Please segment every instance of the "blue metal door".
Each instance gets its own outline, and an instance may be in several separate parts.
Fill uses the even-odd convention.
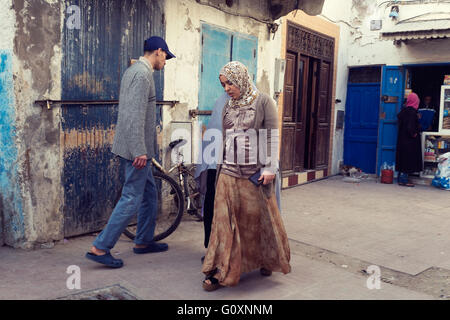
[[[229,31],[211,26],[203,23],[202,28],[202,59],[200,67],[200,81],[199,104],[198,109],[202,111],[208,111],[212,109],[217,98],[223,94],[223,89],[218,79],[220,70],[225,64],[231,61],[231,49],[232,43],[231,34]],[[202,123],[203,127],[207,125],[209,118],[208,116],[200,116],[199,119]]]
[[[236,33],[232,35],[233,40],[232,55],[231,59],[235,61],[239,61],[243,63],[248,69],[251,78],[254,83],[256,82],[257,62],[257,38],[249,35],[238,34]]]
[[[402,106],[404,98],[404,71],[402,67],[398,66],[384,66],[382,71],[381,104],[379,118],[378,149],[377,147],[377,173],[380,174],[380,168],[385,162],[389,165],[394,165],[395,163],[397,136],[397,116]]]
[[[217,98],[223,94],[223,89],[218,78],[220,70],[226,63],[235,60],[242,62],[248,69],[251,77],[255,82],[257,67],[257,38],[253,36],[234,32],[206,24],[202,24],[202,55],[200,69],[199,111],[211,111]],[[209,116],[200,116],[199,119],[205,127],[209,120]]]
[[[367,83],[363,84],[349,84],[347,92],[346,117],[345,122],[344,145],[344,164],[354,166],[363,170],[364,172],[373,174],[376,173],[376,159],[379,112],[380,90],[380,83]]]
[[[89,103],[62,106],[62,122],[61,145],[64,162],[63,174],[64,198],[64,236],[72,236],[99,230],[104,226],[112,210],[123,183],[123,171],[118,160],[111,152],[115,124],[117,120],[117,105],[106,102],[118,99],[121,77],[128,66],[130,59],[141,56],[145,39],[152,35],[163,36],[165,32],[163,17],[164,1],[140,0],[67,0],[64,6],[78,5],[81,13],[81,29],[71,29],[64,25],[63,36],[62,87],[62,100],[86,101]],[[158,101],[163,99],[163,74],[156,72],[155,81]],[[99,104],[89,104],[100,101],[104,101]]]

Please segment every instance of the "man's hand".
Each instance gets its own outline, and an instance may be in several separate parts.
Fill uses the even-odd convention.
[[[139,169],[141,169],[145,167],[147,163],[147,156],[145,155],[141,155],[143,156],[136,157],[132,165],[136,168]]]
[[[273,181],[275,178],[275,174],[273,174],[267,171],[264,171],[258,180],[259,181],[263,179],[263,185],[266,185]]]

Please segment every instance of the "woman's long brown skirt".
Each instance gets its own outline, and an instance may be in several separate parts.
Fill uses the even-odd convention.
[[[276,201],[273,185],[256,187],[247,179],[237,178],[224,174],[220,174],[217,184],[214,207],[214,214],[209,244],[202,270],[208,276],[217,270],[219,283],[224,286],[234,286],[238,284],[241,274],[262,268],[277,272],[289,273],[291,269],[290,264],[290,250],[287,236]]]

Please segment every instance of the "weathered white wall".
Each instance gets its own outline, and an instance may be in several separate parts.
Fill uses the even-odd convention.
[[[340,19],[335,18],[330,22],[336,22],[340,27],[339,43],[338,52],[338,57],[336,62],[337,66],[336,77],[336,87],[335,100],[341,100],[340,104],[333,101],[335,105],[334,116],[335,121],[334,125],[332,153],[331,174],[333,175],[339,173],[339,166],[343,161],[344,139],[344,129],[336,129],[337,112],[340,110],[345,112],[348,72],[348,57],[350,53],[350,49],[348,44],[350,39],[351,29],[346,23],[338,22],[341,20],[345,21],[350,18],[351,3],[347,1],[325,0],[324,6],[321,15],[318,16],[327,21],[331,21],[325,17],[334,16]],[[335,13],[337,9],[339,13]]]
[[[391,31],[396,21],[389,17],[390,6],[386,6],[386,1],[378,0],[325,0],[323,15],[337,22],[347,30],[348,39],[347,45],[349,53],[347,57],[349,66],[359,66],[380,64],[395,65],[414,63],[450,62],[450,39],[432,40],[419,40],[409,41],[408,45],[395,46],[392,40],[381,40],[381,32]],[[444,16],[435,14],[442,12],[450,13],[450,3],[446,2],[426,1],[421,4],[417,1],[411,1],[411,4],[399,4],[400,14],[398,21],[412,18],[421,19],[431,19]],[[370,20],[383,19],[383,25],[380,31],[370,31]],[[429,13],[427,17],[417,17]],[[450,28],[450,20],[448,22]]]
[[[61,99],[61,83],[60,79],[61,69],[61,13],[60,2],[53,0],[14,0],[14,7],[10,0],[0,0],[0,49],[7,49],[12,59],[11,73],[14,78],[12,90],[13,98],[7,109],[14,114],[13,123],[14,131],[11,137],[14,141],[14,151],[16,155],[7,159],[10,168],[9,179],[10,183],[1,189],[3,200],[9,206],[3,206],[4,224],[4,240],[6,244],[16,247],[31,248],[62,238],[63,218],[61,212],[63,201],[63,191],[61,183],[61,161],[59,147],[60,112],[58,108],[50,110],[35,105],[33,101],[43,99]],[[14,200],[12,206],[10,200]]]
[[[166,40],[170,49],[178,58],[167,61],[165,69],[165,77],[164,100],[177,100],[181,103],[174,108],[164,107],[165,112],[163,116],[164,121],[163,130],[164,141],[159,141],[165,146],[169,144],[171,128],[169,124],[172,120],[177,121],[190,121],[188,110],[197,108],[200,88],[199,68],[201,61],[201,22],[206,23],[238,32],[252,35],[258,37],[257,70],[257,78],[256,85],[261,91],[273,96],[273,86],[275,58],[280,58],[281,32],[277,32],[274,40],[272,35],[269,40],[268,28],[266,24],[250,19],[231,15],[209,6],[199,4],[194,0],[181,0],[177,1],[169,0],[166,4]],[[194,120],[193,141],[198,141],[200,132],[197,120]],[[250,1],[238,1],[241,7],[247,7],[253,10],[260,10],[251,6]],[[194,155],[198,152],[194,144]]]

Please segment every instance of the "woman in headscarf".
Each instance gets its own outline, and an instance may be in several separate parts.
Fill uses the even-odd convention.
[[[278,160],[277,136],[272,135],[271,130],[278,130],[278,116],[272,99],[266,94],[260,92],[252,85],[247,68],[241,62],[233,61],[224,66],[220,72],[219,80],[230,98],[223,108],[222,121],[224,148],[222,164],[217,166],[218,171],[214,207],[214,214],[208,248],[202,270],[206,277],[202,287],[209,292],[223,286],[234,286],[238,284],[241,274],[259,269],[262,276],[270,276],[272,271],[290,273],[290,250],[286,233],[277,204],[274,190],[276,165]],[[248,179],[256,174],[259,187]],[[273,143],[277,154],[271,154],[269,163],[267,157],[272,149]],[[257,141],[248,137],[251,132],[256,133]]]
[[[396,169],[399,173],[398,182],[400,186],[414,187],[414,185],[409,179],[409,174],[422,171],[423,167],[422,156],[418,110],[420,99],[416,93],[410,93],[407,98],[406,105],[400,112],[398,115],[398,134],[396,160]]]
[[[208,147],[215,143],[215,141],[203,140],[203,136],[200,142],[199,140],[199,145],[201,152],[194,176],[199,187],[199,191],[202,196],[202,208],[204,228],[204,245],[207,250],[209,241],[214,213],[215,184],[217,173],[217,164],[219,161],[219,154],[214,153],[214,156],[207,154],[213,158],[206,162],[203,157]],[[222,133],[222,115],[224,107],[228,102],[230,97],[225,91],[224,94],[217,99],[211,114],[206,130],[220,130]],[[276,174],[275,183],[275,191],[278,208],[281,213],[281,179],[279,169],[278,169]],[[201,258],[202,263],[203,263],[205,256]],[[256,90],[255,86],[252,87]]]

